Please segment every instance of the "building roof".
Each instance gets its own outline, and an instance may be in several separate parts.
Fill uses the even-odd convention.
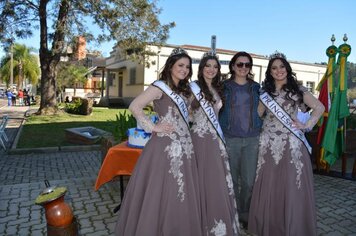
[[[202,51],[206,52],[206,51],[210,50],[210,47],[198,46],[193,45],[189,45],[185,44],[186,45],[181,45],[182,48],[195,50]],[[231,54],[233,55],[237,53],[238,51],[223,49],[217,48],[216,51],[218,53]],[[248,53],[253,57],[266,57],[264,56],[252,53]]]

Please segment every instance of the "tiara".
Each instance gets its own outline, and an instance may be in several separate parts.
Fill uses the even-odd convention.
[[[269,56],[269,58],[270,60],[276,58],[281,58],[286,60],[286,58],[285,54],[282,53],[277,51],[277,49],[274,53]]]
[[[202,58],[209,57],[214,57],[218,58],[218,54],[217,56],[216,51],[212,50],[209,51],[203,54]]]
[[[182,48],[178,47],[178,48],[173,49],[170,55],[171,56],[173,56],[183,54],[187,54],[188,56],[188,53]]]

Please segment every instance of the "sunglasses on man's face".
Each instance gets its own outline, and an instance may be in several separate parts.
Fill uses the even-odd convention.
[[[245,63],[239,62],[241,63],[237,63],[236,66],[239,68],[243,68],[241,67],[245,66],[245,68],[252,68],[252,64],[250,63]]]

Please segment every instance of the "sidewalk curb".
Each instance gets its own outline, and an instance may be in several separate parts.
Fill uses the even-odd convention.
[[[101,149],[101,145],[88,145],[84,146],[62,146],[54,147],[34,148],[23,148],[19,149],[13,148],[15,149],[9,149],[7,152],[7,154],[11,155],[16,154],[20,154],[39,153],[44,153],[63,152],[72,152],[91,151],[97,151]]]
[[[31,110],[32,109],[28,109],[27,111],[26,109],[24,116],[16,134],[14,141],[11,146],[11,148],[7,150],[7,154],[11,155],[18,154],[40,153],[44,153],[63,152],[72,152],[91,151],[96,151],[101,149],[101,145],[100,144],[88,145],[82,145],[64,146],[52,147],[30,148],[16,148],[24,125],[26,121],[26,118]]]
[[[22,121],[17,132],[13,143],[12,144],[11,148],[8,150],[10,151],[14,149],[16,149],[17,144],[19,140],[21,132],[22,132],[23,126],[26,121],[26,116],[30,109],[26,111],[25,110],[24,118],[22,118]]]

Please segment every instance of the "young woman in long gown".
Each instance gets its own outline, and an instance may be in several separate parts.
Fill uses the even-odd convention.
[[[197,171],[197,165],[189,130],[188,121],[187,99],[191,94],[188,81],[192,74],[192,60],[183,49],[179,48],[174,50],[167,60],[158,80],[151,85],[131,103],[129,108],[142,127],[147,131],[152,131],[152,135],[139,158],[128,184],[121,207],[117,224],[115,230],[116,235],[125,236],[174,236],[178,235],[191,236],[202,236],[200,200]],[[159,115],[159,123],[155,125],[145,116],[142,109],[153,100],[154,110]]]
[[[231,235],[237,235],[239,230],[238,216],[237,212],[233,186],[227,152],[225,146],[225,141],[218,120],[218,115],[219,111],[222,106],[222,86],[221,79],[220,64],[217,57],[206,53],[199,64],[198,80],[191,83],[191,87],[195,98],[191,104],[192,121],[191,132],[195,154],[197,159],[198,167],[199,186],[201,195],[202,222],[203,232],[204,235]]]
[[[287,120],[276,106],[268,110],[266,105],[259,106],[261,115],[266,110],[260,141],[258,162],[255,182],[253,190],[249,218],[248,230],[255,234],[263,236],[311,236],[316,235],[316,215],[313,185],[313,175],[311,162],[307,147],[302,140],[292,133],[287,127],[296,128],[300,131],[311,129],[317,122],[324,110],[324,106],[303,86],[298,86],[296,78],[289,63],[282,54],[276,54],[271,57],[267,69],[263,89],[271,98],[266,104],[270,106],[273,100],[289,115],[293,122],[289,122],[292,126],[284,125],[271,111],[279,111],[275,114],[283,120]],[[304,112],[307,106],[313,110],[310,119],[303,125],[297,118],[298,106]],[[266,97],[262,93],[261,98]]]

